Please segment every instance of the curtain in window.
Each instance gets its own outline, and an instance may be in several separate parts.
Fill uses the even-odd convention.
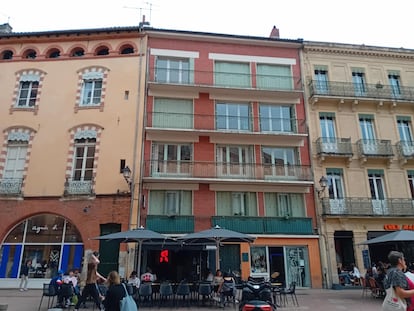
[[[153,127],[166,128],[180,128],[189,129],[193,128],[193,104],[192,100],[181,99],[159,98],[155,98],[154,104],[153,119]]]
[[[293,89],[293,82],[291,70],[290,66],[275,65],[261,64],[257,64],[257,87],[264,89],[271,89],[276,90],[278,89],[289,90]]]
[[[240,87],[251,87],[250,68],[248,63],[238,63],[224,62],[217,61],[215,64],[215,70],[214,74],[215,80],[215,85],[219,86]]]

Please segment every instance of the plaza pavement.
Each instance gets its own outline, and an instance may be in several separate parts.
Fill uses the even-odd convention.
[[[364,311],[376,311],[381,309],[382,300],[370,296],[362,297],[362,289],[345,289],[341,290],[315,289],[297,289],[297,296],[299,303],[299,307],[294,307],[291,305],[277,309],[282,311],[303,310],[328,311],[341,310]],[[30,290],[25,292],[21,292],[16,289],[0,289],[0,306],[4,304],[8,304],[8,311],[37,311],[40,302],[42,290],[37,289]],[[149,311],[151,309],[163,311],[202,310],[223,310],[215,306],[174,308],[153,306],[152,308],[140,308],[140,310],[145,310]],[[43,300],[41,311],[47,311],[47,296]],[[231,305],[225,307],[224,310],[234,310],[238,308]],[[93,310],[90,303],[89,308],[79,310]]]

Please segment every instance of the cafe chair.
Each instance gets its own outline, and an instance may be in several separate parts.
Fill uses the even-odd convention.
[[[202,303],[203,306],[207,300],[211,305],[212,301],[212,295],[213,291],[212,288],[211,283],[201,283],[199,284],[198,293],[198,299],[199,303],[201,301]],[[201,300],[200,299],[201,296]]]
[[[43,289],[41,298],[40,303],[38,309],[38,311],[40,310],[42,303],[44,297],[47,297],[48,299],[47,309],[51,308],[53,305],[54,299],[57,295],[57,293],[54,286],[49,286],[49,283],[44,283],[43,285]]]
[[[164,282],[160,284],[159,297],[159,306],[164,305],[168,300],[169,302],[172,307],[174,295],[173,289],[171,283],[167,282]]]
[[[178,286],[176,292],[176,296],[177,304],[178,306],[178,299],[183,305],[186,304],[189,308],[189,299],[186,299],[190,296],[190,292],[191,293],[189,284],[184,282],[181,282]]]
[[[291,282],[289,288],[287,288],[281,289],[279,295],[280,293],[281,304],[282,302],[283,306],[286,306],[288,302],[288,300],[287,296],[290,296],[291,298],[292,304],[298,307],[299,305],[296,295],[296,282]]]
[[[153,295],[152,288],[152,284],[150,283],[142,283],[139,288],[139,300],[143,305],[147,303],[148,305],[152,306],[153,302],[152,295]]]

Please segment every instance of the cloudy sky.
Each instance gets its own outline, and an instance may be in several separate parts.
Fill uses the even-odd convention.
[[[410,0],[349,0],[345,2],[332,0],[257,0],[253,1],[243,0],[117,0],[74,0],[68,1],[46,0],[21,0],[17,1],[0,1],[0,24],[9,22],[15,32],[19,32],[124,26],[136,26],[145,14],[152,27],[158,28],[268,37],[273,26],[279,27],[281,38],[292,39],[304,38],[303,40],[361,44],[378,46],[414,49],[413,21]]]

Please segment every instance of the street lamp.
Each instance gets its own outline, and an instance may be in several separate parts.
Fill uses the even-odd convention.
[[[318,197],[321,198],[321,196],[324,192],[328,184],[328,179],[324,176],[322,176],[319,181],[319,184],[321,188],[320,189],[316,189],[317,193],[318,193]]]
[[[122,169],[122,173],[124,178],[130,187],[131,187],[132,182],[131,175],[131,171],[129,167],[127,166]]]

